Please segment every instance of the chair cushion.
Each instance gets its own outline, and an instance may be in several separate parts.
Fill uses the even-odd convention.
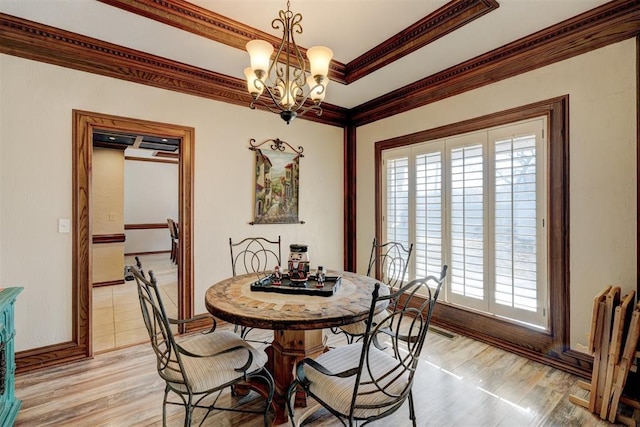
[[[310,392],[343,415],[348,416],[353,395],[356,375],[346,378],[326,376],[306,364],[303,371],[310,382]],[[401,395],[406,389],[409,379],[409,375],[406,371],[398,378],[394,375],[390,375],[385,379],[379,380],[381,386],[385,388],[386,394],[379,391],[374,384],[361,385],[356,400],[356,405],[391,405],[399,401],[394,396]],[[341,372],[358,366],[362,350],[362,343],[343,346],[333,349],[319,356],[316,361],[333,373]],[[373,376],[378,378],[400,363],[394,357],[370,345],[369,356],[369,366]],[[354,416],[360,418],[378,415],[390,408],[384,406],[380,408],[355,408]],[[366,361],[362,371],[361,384],[371,379]],[[393,383],[389,384],[394,379]]]
[[[244,373],[233,370],[243,366],[248,358],[247,350],[237,350],[210,357],[191,357],[181,353],[186,378],[189,382],[194,393],[204,392],[221,387],[242,377]],[[178,342],[179,346],[192,353],[200,355],[209,355],[237,346],[241,346],[249,350],[253,355],[252,365],[246,370],[248,374],[260,370],[268,360],[264,351],[257,350],[236,334],[226,331],[220,331],[207,334],[198,334]],[[176,389],[186,392],[188,388],[182,383],[182,377],[178,371],[166,368],[163,372],[164,376]],[[177,363],[172,366],[177,367]]]
[[[358,336],[364,335],[367,326],[365,321],[361,321],[355,323],[341,326],[340,329],[345,332],[351,335]],[[390,313],[386,310],[384,310],[374,315],[373,320],[374,324],[378,324],[385,321]]]

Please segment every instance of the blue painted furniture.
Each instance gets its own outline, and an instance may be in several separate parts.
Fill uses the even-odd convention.
[[[0,426],[5,427],[13,426],[22,402],[15,397],[15,359],[14,338],[15,334],[14,319],[14,303],[18,294],[24,289],[21,287],[13,287],[4,289],[0,291]]]

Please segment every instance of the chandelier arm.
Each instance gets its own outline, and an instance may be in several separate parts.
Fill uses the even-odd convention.
[[[309,111],[314,111],[317,116],[321,116],[323,112],[323,111],[322,107],[318,104],[313,104],[303,108],[297,112],[298,116],[302,116],[303,115]]]
[[[282,111],[280,108],[275,108],[275,107],[264,102],[264,100],[260,98],[256,98],[258,99],[253,99],[250,105],[251,110],[252,109],[256,109],[256,105],[261,106],[269,110],[270,112],[278,114]]]
[[[320,102],[312,100],[313,104],[308,106],[309,107],[304,107],[305,104],[310,97],[314,90],[321,86],[322,90],[317,93],[321,94],[326,89],[323,85],[319,84],[314,85],[304,96],[304,90],[302,90],[304,97],[298,102],[297,102],[293,108],[290,108],[291,111],[297,112],[301,109],[300,115],[304,114],[307,111],[311,109],[316,109],[316,107],[320,109],[320,113],[317,115],[320,115],[322,110],[320,106]]]
[[[294,53],[297,63],[297,67],[294,72],[295,80],[302,87],[305,83],[305,78],[300,76],[306,76],[306,62],[302,53],[296,42],[295,43],[294,31],[299,34],[303,34],[303,30],[301,24],[302,16],[299,12],[292,17],[290,25],[290,42],[293,47]]]
[[[317,116],[322,116],[323,110],[320,104],[312,104],[307,106],[303,108],[303,104],[297,106],[297,108],[289,110],[295,112],[297,116],[301,116],[310,111],[314,111]],[[272,106],[264,102],[261,98],[257,98],[252,101],[250,105],[250,109],[256,109],[257,105],[261,106],[265,108],[271,112],[278,114],[282,112],[283,110],[279,108],[275,108]]]
[[[265,86],[265,90],[273,102],[275,107],[278,109],[270,107],[265,104],[270,111],[277,113],[283,110],[280,106],[280,103],[284,94],[280,94],[276,88],[278,88],[278,80],[276,80],[275,85]]]
[[[322,108],[320,107],[320,103],[314,101],[312,105],[305,107],[304,106],[313,91],[320,87],[323,91],[327,89],[321,84],[316,84],[304,97],[300,102],[296,102],[292,107],[293,108],[285,109],[291,111],[298,113],[298,115],[302,115],[310,110],[314,110],[319,117],[322,113]],[[280,108],[274,108],[265,103],[258,95],[251,104],[251,108],[255,109],[255,104],[263,106],[273,113],[279,113],[283,110]],[[273,92],[270,86],[265,85],[265,90],[269,96],[277,107],[279,100],[278,94]],[[260,84],[264,84],[261,81]]]

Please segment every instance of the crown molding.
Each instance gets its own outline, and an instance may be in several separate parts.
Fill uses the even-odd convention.
[[[499,6],[496,0],[452,0],[444,6],[413,24],[345,65],[335,60],[331,60],[329,76],[332,80],[344,84],[353,82],[395,61],[494,10]],[[244,50],[247,42],[253,39],[262,39],[277,47],[282,39],[183,0],[97,0],[103,3],[131,12],[238,49]],[[300,47],[301,52],[305,53],[307,49]]]
[[[324,103],[321,117],[314,114],[302,115],[300,119],[343,127],[347,125],[360,126],[523,73],[633,37],[640,33],[640,0],[615,0],[558,24],[376,98],[351,109]],[[252,102],[243,80],[199,68],[8,15],[0,13],[0,52],[25,58],[207,98],[236,105],[247,106]]]
[[[246,90],[246,82],[243,80],[128,48],[5,14],[0,14],[0,52],[11,55],[120,79],[242,106],[248,106],[251,102],[251,97]],[[322,103],[323,113],[320,117],[312,113],[299,118],[341,127],[346,123],[347,109],[330,104]]]
[[[103,3],[125,10],[209,39],[244,51],[247,42],[254,39],[259,39],[267,41],[276,47],[281,43],[281,39],[272,35],[183,0],[97,0]],[[345,65],[332,59],[329,69],[329,76],[332,81],[345,84]],[[300,51],[306,56],[306,48],[299,46]]]
[[[594,50],[636,36],[640,31],[640,0],[620,0],[610,2],[572,18],[445,70],[405,86],[355,107],[350,112],[350,123],[356,126],[360,126],[422,106],[526,72]]]
[[[346,66],[346,83],[351,83],[423,47],[498,8],[499,4],[494,0],[454,0],[408,27],[350,62]]]

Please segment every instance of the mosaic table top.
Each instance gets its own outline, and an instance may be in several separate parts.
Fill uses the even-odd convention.
[[[319,296],[257,292],[251,291],[251,284],[260,278],[254,273],[229,278],[212,285],[205,294],[205,303],[209,312],[220,319],[236,324],[263,329],[282,330],[304,330],[334,327],[357,322],[366,319],[370,308],[374,287],[377,280],[369,277],[349,272],[330,270],[326,274],[342,276],[341,286],[334,295],[327,297]],[[388,287],[380,285],[380,295],[388,295]],[[383,310],[387,305],[385,300],[376,307],[376,312]]]

